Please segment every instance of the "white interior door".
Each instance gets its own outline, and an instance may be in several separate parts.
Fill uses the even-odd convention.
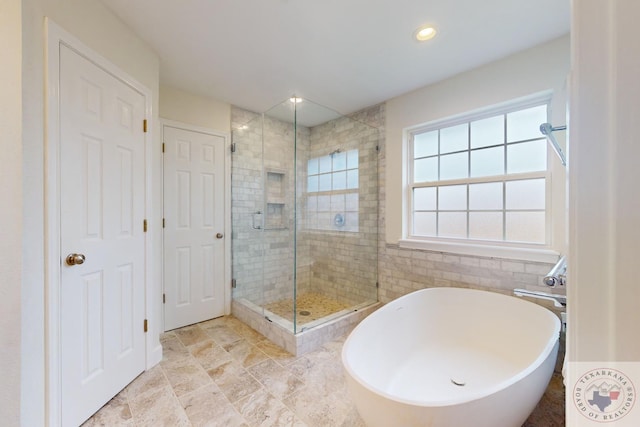
[[[216,135],[165,125],[163,129],[164,153],[164,250],[165,330],[170,330],[223,315],[225,306],[224,298],[225,222],[224,208],[225,156],[225,138]]]
[[[143,95],[71,49],[60,46],[60,149],[61,285],[60,294],[61,414],[63,426],[78,426],[145,369],[144,305],[145,279],[145,241],[143,230],[145,191],[145,169],[143,123],[145,100]]]

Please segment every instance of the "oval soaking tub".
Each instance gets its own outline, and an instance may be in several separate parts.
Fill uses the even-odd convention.
[[[361,416],[368,427],[521,427],[543,395],[553,372],[558,349],[560,321],[552,312],[533,303],[493,292],[454,288],[430,288],[417,291],[394,300],[363,320],[348,337],[341,352],[349,389]]]

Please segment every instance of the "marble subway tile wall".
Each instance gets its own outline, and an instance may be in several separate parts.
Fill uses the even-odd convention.
[[[254,213],[263,209],[262,184],[262,125],[260,115],[237,109],[232,109],[232,141],[236,147],[236,151],[232,156],[232,254],[233,276],[239,286],[233,290],[234,298],[247,298],[259,305],[263,300],[262,285],[262,263],[257,261],[262,257],[264,249],[262,241],[259,237],[260,231],[252,228],[254,221]]]
[[[353,305],[377,300],[378,212],[378,147],[381,143],[382,133],[375,127],[376,123],[370,117],[378,115],[380,106],[376,106],[347,117],[342,117],[311,128],[309,152],[309,159],[325,157],[333,152],[335,156],[353,155],[357,149],[358,161],[358,186],[349,190],[324,192],[304,191],[301,201],[304,207],[300,210],[302,217],[301,239],[309,247],[310,291]],[[336,225],[334,220],[337,214],[346,216],[345,225]]]
[[[310,129],[300,125],[296,126],[298,231],[295,250],[297,268],[296,279],[298,293],[315,292],[352,304],[377,300],[376,282],[377,278],[378,178],[377,146],[381,143],[381,132],[362,121],[372,114],[365,110],[353,117],[336,119]],[[293,297],[293,205],[294,201],[293,124],[233,107],[232,116],[233,141],[236,145],[232,166],[233,274],[237,284],[233,298],[245,298],[259,305]],[[307,190],[307,159],[323,156],[339,148],[343,154],[350,150],[358,150],[358,189],[354,199],[339,191],[324,195],[325,201],[313,194],[316,203],[327,203],[326,207],[319,206],[326,217],[324,227],[318,227],[318,211],[311,226],[308,208],[309,194]],[[355,223],[346,223],[355,231],[345,232],[338,228],[332,229],[332,209],[341,212],[347,209],[358,211]],[[280,224],[271,217],[273,210],[284,217]],[[254,221],[266,225],[264,230],[253,230]],[[277,187],[279,180],[283,181],[282,195]],[[270,199],[283,201],[282,205],[270,203]],[[255,215],[260,210],[263,215]]]
[[[294,250],[293,239],[294,191],[293,160],[294,129],[292,123],[287,123],[234,107],[232,111],[232,122],[233,142],[237,145],[232,162],[232,228],[233,275],[237,286],[234,290],[234,298],[245,298],[258,305],[293,297]],[[305,156],[309,130],[298,126],[297,133],[298,152]],[[304,277],[304,269],[297,274]]]

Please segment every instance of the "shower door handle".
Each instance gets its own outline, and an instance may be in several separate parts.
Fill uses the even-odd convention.
[[[252,228],[258,230],[262,229],[262,211],[258,211],[252,214]]]

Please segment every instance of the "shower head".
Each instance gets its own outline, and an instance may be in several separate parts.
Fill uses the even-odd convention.
[[[560,159],[563,166],[566,166],[566,158],[564,153],[562,149],[553,135],[553,131],[566,130],[566,126],[562,126],[554,127],[549,123],[544,123],[540,125],[540,132],[547,137],[547,139]]]

